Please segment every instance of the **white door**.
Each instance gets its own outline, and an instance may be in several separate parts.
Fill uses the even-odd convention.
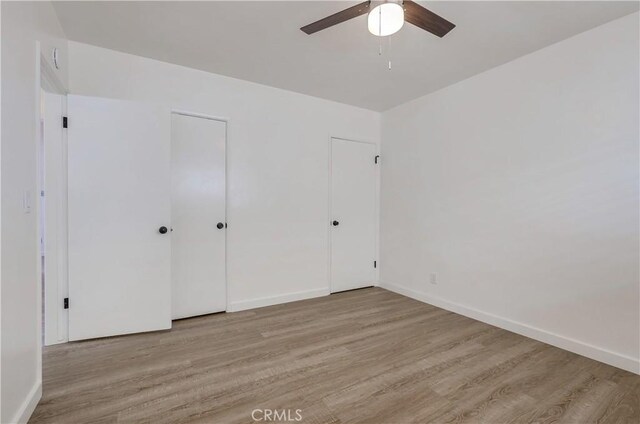
[[[66,167],[67,151],[62,125],[66,99],[63,95],[50,93],[42,91],[43,109],[43,139],[44,143],[43,190],[43,198],[44,224],[43,228],[45,257],[44,268],[45,285],[44,292],[44,337],[45,345],[49,345],[66,342],[68,329],[67,312],[63,307],[63,301],[67,294],[67,175]]]
[[[76,340],[171,328],[170,232],[163,229],[170,227],[170,112],[167,108],[156,105],[100,98],[68,95],[68,174],[69,340]]]
[[[336,292],[374,285],[375,277],[375,209],[376,196],[375,171],[376,147],[372,144],[333,138],[331,144],[331,291]]]
[[[226,123],[222,121],[174,113],[172,119],[171,163],[172,229],[172,318],[176,319],[222,311],[226,310],[225,248],[226,243],[225,192],[225,161]]]

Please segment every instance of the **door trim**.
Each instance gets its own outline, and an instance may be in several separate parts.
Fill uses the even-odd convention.
[[[180,115],[200,118],[218,121],[224,122],[228,124],[230,120],[229,118],[223,117],[207,114],[172,108],[170,113]]]
[[[203,113],[172,108],[170,113],[179,115],[199,118],[217,121],[225,123],[225,153],[224,157],[225,179],[225,192],[224,196],[225,202],[225,223],[229,224],[228,193],[229,189],[228,152],[230,133],[229,129],[230,125],[230,118],[217,116]],[[228,236],[229,226],[225,230],[225,262],[224,260],[225,270],[225,308],[224,312],[229,312],[230,310],[229,305],[231,304],[230,295],[230,287],[228,281]]]
[[[330,223],[332,219],[332,163],[333,159],[332,154],[332,143],[334,139],[343,141],[373,145],[375,148],[376,155],[380,155],[380,147],[378,143],[365,140],[342,137],[329,134],[328,139],[328,208],[326,220],[328,240],[327,260],[328,268],[327,279],[330,294],[334,293],[331,275],[332,267],[331,254],[332,256],[332,236]],[[380,217],[379,213],[380,209],[380,161],[375,169],[374,182],[375,199],[374,206],[375,233],[374,238],[375,242],[374,249],[378,266],[374,269],[375,286],[379,286],[379,266],[380,262],[379,257],[379,233]]]

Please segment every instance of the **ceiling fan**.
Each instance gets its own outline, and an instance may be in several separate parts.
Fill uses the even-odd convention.
[[[454,28],[454,24],[416,3],[410,0],[387,0],[380,2],[372,8],[372,1],[368,0],[300,28],[304,32],[309,35],[359,16],[368,13],[368,28],[371,33],[378,36],[388,36],[400,30],[405,21],[417,26],[441,38]]]

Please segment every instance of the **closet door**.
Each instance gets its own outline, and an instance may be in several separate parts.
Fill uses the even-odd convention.
[[[68,95],[68,160],[69,296],[69,340],[76,340],[164,329],[171,327],[170,244],[170,115],[169,109],[156,105],[100,98]]]
[[[222,311],[226,311],[226,276],[225,263],[226,235],[225,190],[225,163],[226,123],[218,120],[175,113],[172,117],[171,161],[172,233],[172,265],[171,269],[172,289],[172,317],[176,319]]]
[[[331,291],[335,292],[359,288],[373,285],[375,280],[375,204],[376,200],[375,165],[376,146],[372,144],[333,138],[331,144]]]

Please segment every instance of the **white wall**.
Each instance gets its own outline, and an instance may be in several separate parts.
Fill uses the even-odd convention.
[[[375,112],[222,76],[70,41],[70,93],[123,99],[166,103],[174,108],[229,118],[228,149],[228,210],[227,257],[230,311],[307,297],[328,294],[328,141],[329,135],[378,142],[380,131],[380,114]]]
[[[385,113],[383,117],[382,280],[390,288],[638,372],[639,341],[638,234],[638,17],[637,13],[575,37]],[[79,94],[168,103],[173,107],[231,118],[229,138],[228,269],[232,310],[327,293],[328,289],[327,170],[329,135],[378,142],[381,121],[378,113],[143,58],[71,42],[71,90]],[[38,99],[36,40],[40,40],[47,59],[52,46],[60,47],[63,66],[58,78],[66,85],[66,41],[49,2],[2,3],[2,187],[1,262],[2,388],[0,422],[26,419],[41,393],[36,196],[36,107]],[[31,191],[35,208],[30,215],[22,211],[23,192]],[[437,273],[438,285],[427,283],[431,272]]]
[[[638,13],[589,31],[384,113],[382,123],[381,285],[429,302],[637,372],[640,340],[638,148],[639,136],[639,70]],[[437,273],[437,286],[429,283],[430,273]]]
[[[47,2],[2,2],[2,45],[2,103],[1,188],[2,192],[1,255],[2,266],[1,275],[1,366],[2,372],[0,421],[4,423],[27,419],[40,397],[41,382],[40,302],[39,297],[40,283],[38,274],[37,195],[36,128],[36,113],[39,96],[38,63],[36,52],[36,41],[40,41],[43,52],[48,60],[53,45],[59,48],[62,67],[57,76],[64,85],[67,81],[66,64],[66,41],[51,4]],[[32,213],[25,214],[22,207],[23,195],[28,190],[32,195]]]

